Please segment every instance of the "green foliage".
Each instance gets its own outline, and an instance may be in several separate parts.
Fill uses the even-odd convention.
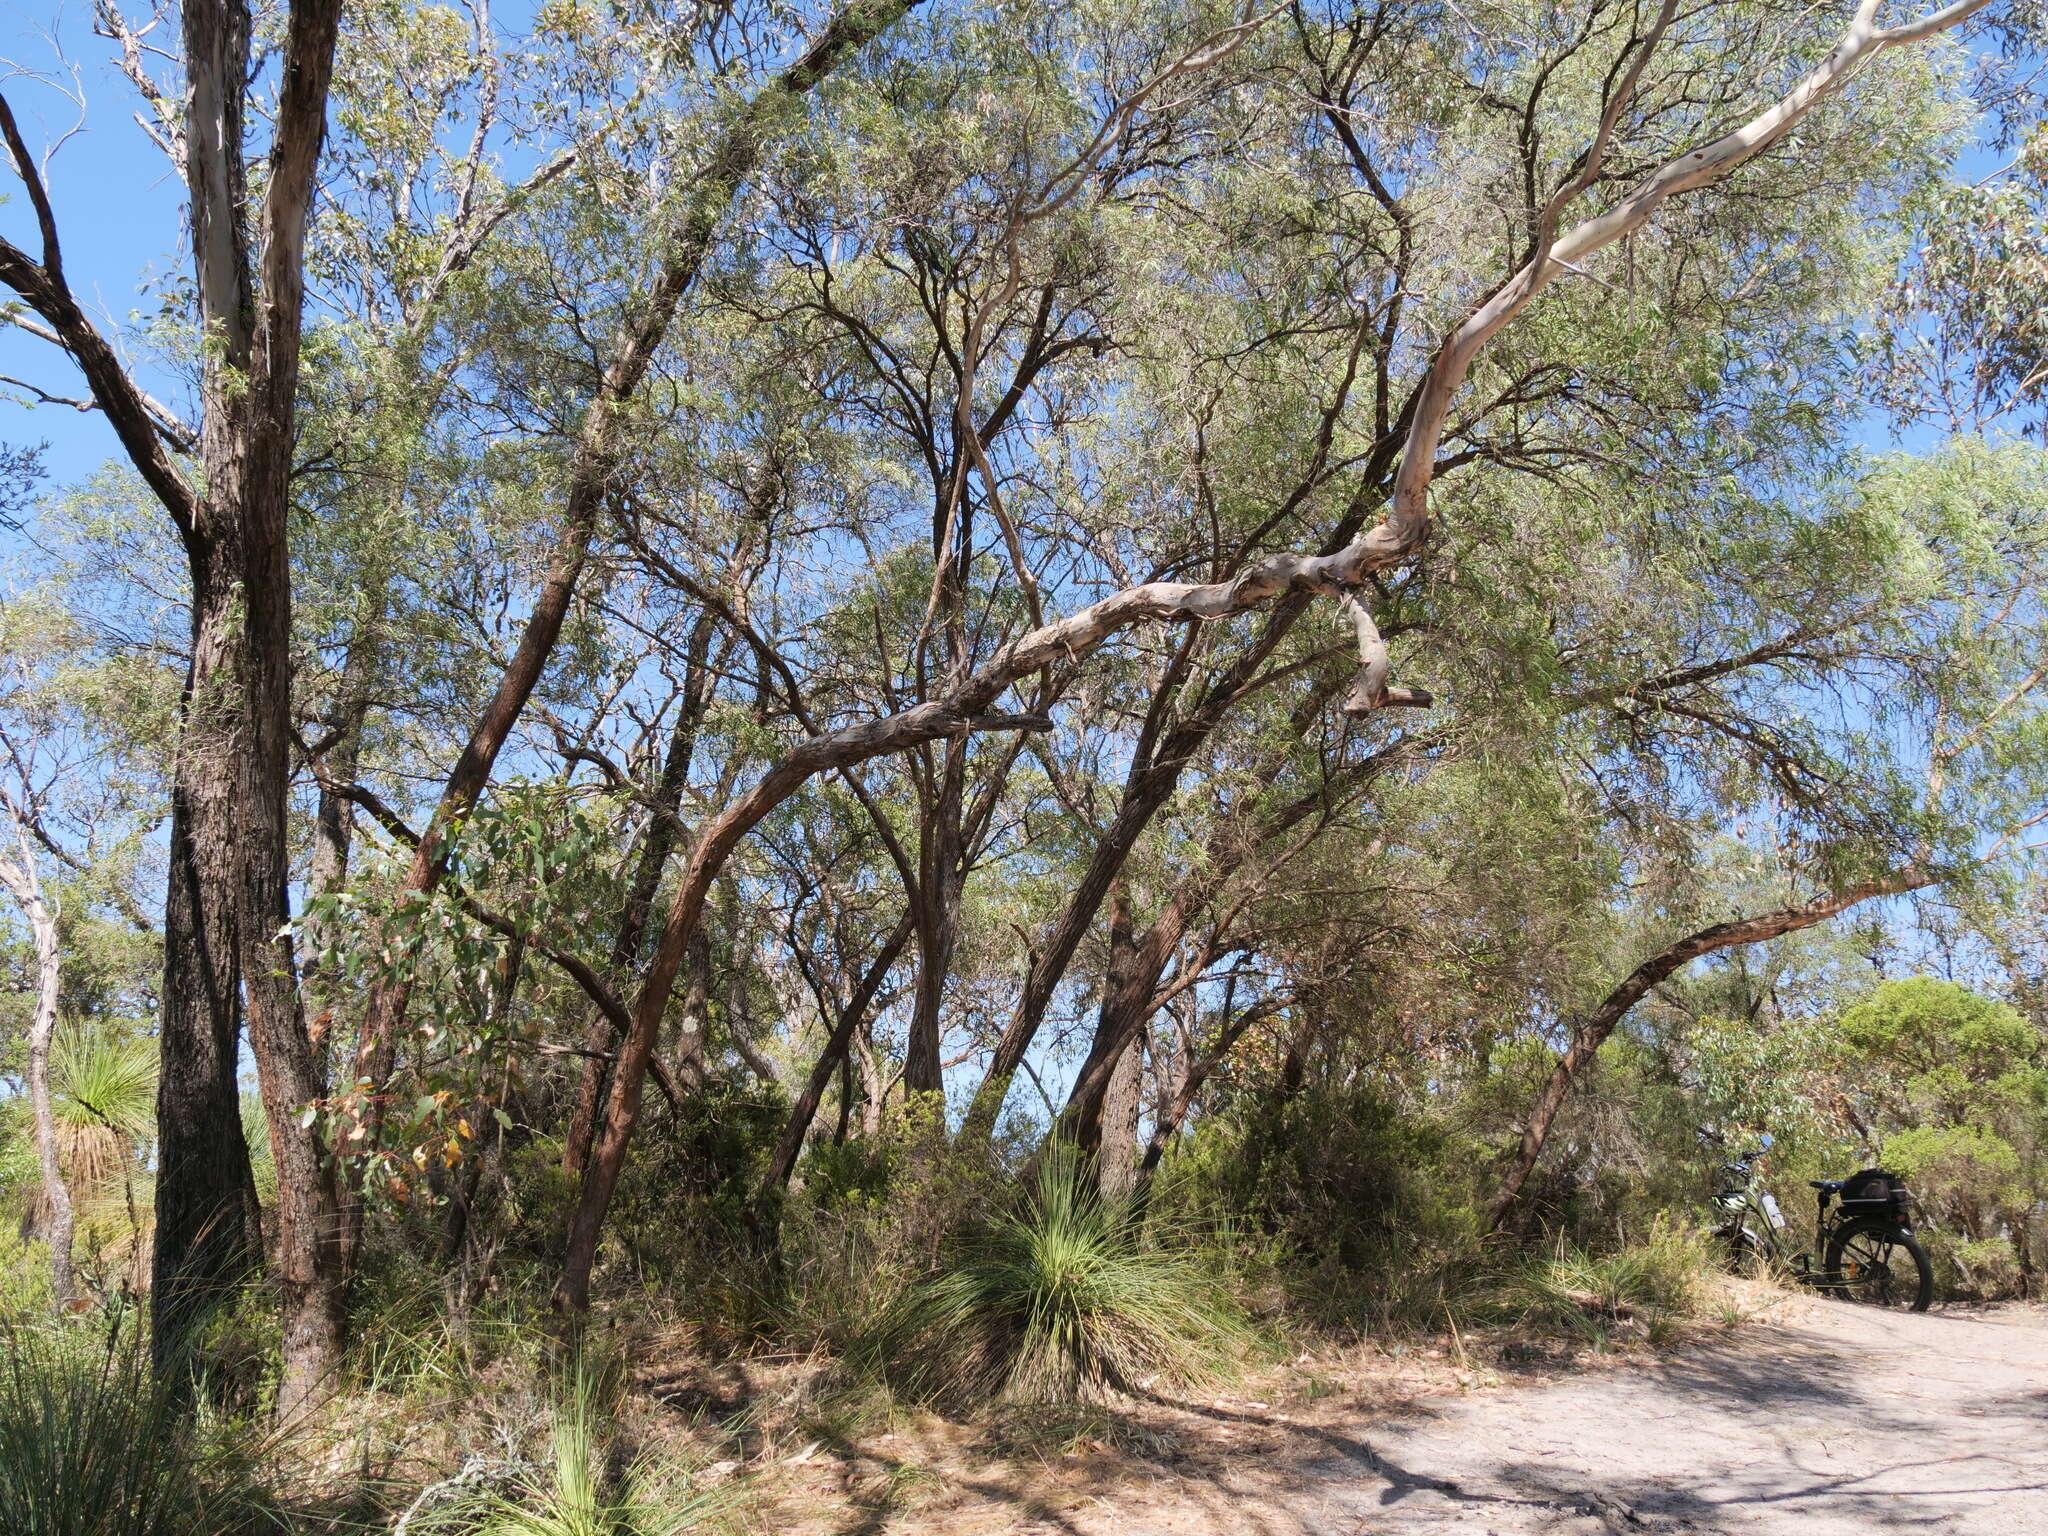
[[[1839,1025],[1844,1046],[1888,1070],[1905,1093],[1953,1111],[1963,1107],[1958,1098],[1974,1091],[2018,1102],[2048,1102],[2048,1081],[2032,1064],[2048,1050],[2039,1031],[2010,1005],[1984,997],[1959,984],[1925,975],[1881,983],[1870,995],[1842,1012]]]
[[[2048,130],[2021,107],[2019,144],[2001,173],[1944,188],[1915,211],[1925,236],[1899,274],[1896,306],[1875,347],[1877,381],[1884,401],[1902,418],[2010,424],[2039,433],[2048,422],[2041,405],[2048,378],[2048,331],[2034,297],[2048,278]],[[2007,100],[2008,113],[2026,98]]]
[[[1470,1265],[1488,1158],[1471,1131],[1470,1106],[1447,1099],[1404,1105],[1380,1086],[1313,1084],[1290,1096],[1248,1099],[1205,1123],[1164,1168],[1154,1208],[1189,1219],[1231,1223],[1248,1265],[1280,1283],[1294,1315],[1333,1328],[1431,1325],[1444,1286]]]
[[[1242,1307],[1344,1331],[1429,1327],[1496,1276],[1479,1231],[1499,1163],[1576,1019],[1675,934],[1912,865],[1987,904],[2011,896],[1978,862],[2048,799],[2048,729],[2036,698],[2048,591],[2048,454],[1961,432],[1932,452],[1871,455],[1855,335],[1902,262],[1985,390],[2026,387],[2039,361],[2042,145],[1985,187],[1947,186],[1947,163],[1975,115],[1956,47],[1897,48],[1728,181],[1672,199],[1655,228],[1574,268],[1483,350],[1451,410],[1427,556],[1376,573],[1369,596],[1402,682],[1432,689],[1433,707],[1353,719],[1334,707],[1355,659],[1306,587],[1238,619],[1138,626],[976,709],[1043,712],[1046,731],[981,730],[810,781],[755,821],[718,822],[798,744],[918,707],[1028,628],[1139,581],[1209,582],[1367,530],[1393,491],[1406,410],[1431,348],[1524,257],[1532,214],[1602,137],[1612,157],[1564,216],[1593,214],[1646,165],[1737,120],[1834,40],[1830,10],[1701,6],[1679,16],[1627,110],[1603,117],[1630,30],[1611,7],[1300,7],[1095,135],[1109,106],[1236,12],[1208,1],[926,4],[752,126],[738,184],[705,153],[817,20],[808,7],[542,5],[514,21],[410,0],[362,0],[344,18],[320,180],[293,486],[290,840],[308,895],[293,926],[326,1099],[297,1107],[372,1207],[357,1303],[367,1392],[482,1383],[485,1337],[547,1292],[576,1190],[560,1154],[581,1077],[616,1050],[585,983],[633,1006],[693,837],[723,857],[657,1045],[682,1102],[646,1094],[600,1247],[599,1303],[664,1313],[719,1350],[893,1347],[916,1392],[1059,1398],[1202,1374],[1242,1340]],[[2041,1196],[2041,1049],[2028,1015],[1927,982],[1863,991],[1871,972],[1795,939],[1670,979],[1605,1048],[1560,1114],[1525,1213],[1565,1245],[1519,1280],[1529,1317],[1578,1332],[1681,1310],[1682,1238],[1655,1221],[1704,1193],[1693,1120],[1772,1127],[1786,1172],[1844,1173],[1864,1141],[1911,1172],[1955,1266],[2018,1285]],[[75,1173],[149,1168],[146,1065],[161,957],[146,929],[188,645],[180,544],[132,472],[82,476],[39,509],[32,585],[0,606],[0,725],[53,751],[68,1016],[55,1075]],[[1154,1109],[1256,994],[1259,1021],[1207,1078],[1140,1212],[1093,1196],[1056,1150],[1021,1205],[1005,1181],[1041,1140],[1111,951],[1075,897],[1110,880],[1138,928],[1169,915],[1168,994],[1141,1056]],[[480,799],[450,823],[433,806],[492,698],[538,586],[576,577],[563,631]],[[533,1531],[646,1525],[574,1392],[522,1494]],[[879,984],[781,1211],[755,1208],[793,1088],[908,905],[916,930]],[[1056,934],[1076,938],[994,1146],[953,1146],[970,1080]],[[937,990],[947,1092],[901,1109],[907,1015]],[[389,1082],[355,1077],[365,994],[400,983],[410,998]],[[182,279],[141,341],[174,379],[201,355]],[[29,1200],[35,1165],[16,1100],[0,1106],[0,1182]],[[440,886],[400,896],[413,852],[396,822],[447,833]],[[258,1198],[276,1204],[267,1128],[247,1103]],[[19,516],[34,456],[4,456],[0,515]],[[0,988],[0,1070],[13,1068],[21,995]],[[673,264],[699,213],[714,235],[700,272]],[[1141,811],[1148,819],[1117,870],[1089,868]]]
[[[1248,1346],[1253,1336],[1212,1255],[1186,1244],[1187,1234],[1146,1224],[1130,1201],[1104,1198],[1085,1182],[1071,1153],[1055,1143],[1042,1156],[1031,1197],[1018,1209],[992,1215],[963,1237],[936,1272],[914,1285],[869,1341],[870,1356],[882,1372],[915,1397],[964,1403],[1053,1402],[1211,1380]]]
[[[2036,1212],[2048,1187],[2048,1035],[2017,1007],[1956,982],[1920,974],[1871,984],[1840,974],[1815,991],[1804,1008],[1737,1020],[1707,1013],[1680,1029],[1679,1087],[1701,1120],[1717,1123],[1739,1138],[1769,1130],[1777,1139],[1768,1168],[1782,1195],[1807,1178],[1836,1178],[1876,1162],[1904,1176],[1916,1202],[1916,1228],[1935,1260],[1942,1293],[1996,1295],[2023,1289],[2044,1258]],[[1690,1160],[1702,1181],[1715,1156],[1695,1154]]]
[[[120,1033],[106,1028],[74,1027],[56,1031],[49,1060],[54,1112],[67,1124],[80,1129],[100,1127],[130,1142],[144,1142],[154,1135],[158,1066],[156,1046],[150,1038]]]

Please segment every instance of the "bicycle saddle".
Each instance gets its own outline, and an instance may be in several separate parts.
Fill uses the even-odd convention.
[[[1810,1187],[1823,1192],[1832,1193],[1839,1192],[1844,1181],[1824,1180],[1809,1180]]]

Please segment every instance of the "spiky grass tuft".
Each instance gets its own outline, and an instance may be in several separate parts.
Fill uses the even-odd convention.
[[[966,1235],[943,1267],[912,1288],[869,1343],[871,1357],[882,1372],[914,1398],[968,1402],[1067,1402],[1143,1390],[1156,1381],[1185,1386],[1216,1378],[1252,1343],[1252,1332],[1217,1266],[1175,1232],[1148,1231],[1131,1202],[1102,1198],[1084,1178],[1072,1152],[1056,1145],[1042,1159],[1031,1197],[1019,1208],[996,1215]]]
[[[684,1477],[659,1475],[646,1460],[629,1461],[615,1470],[607,1433],[622,1394],[622,1376],[614,1364],[583,1355],[567,1369],[557,1390],[547,1460],[517,1478],[512,1486],[459,1499],[411,1525],[422,1536],[604,1536],[683,1536],[708,1529],[731,1506],[731,1498],[719,1490],[692,1487]]]
[[[143,1351],[124,1333],[55,1325],[9,1329],[0,1357],[0,1527],[19,1536],[232,1536],[280,1529],[279,1515],[256,1477],[261,1432],[208,1421],[180,1409],[152,1385]]]
[[[1701,1234],[1659,1220],[1646,1238],[1599,1255],[1563,1242],[1550,1254],[1525,1261],[1507,1274],[1493,1297],[1495,1308],[1517,1321],[1577,1335],[1596,1345],[1606,1345],[1618,1329],[1640,1331],[1654,1341],[1668,1335],[1679,1323],[1704,1311],[1708,1297],[1707,1275],[1713,1266],[1710,1252]]]

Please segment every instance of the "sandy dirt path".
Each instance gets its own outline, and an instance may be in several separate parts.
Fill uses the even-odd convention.
[[[1598,1374],[1415,1404],[1415,1411],[1386,1422],[1315,1428],[1326,1453],[1290,1459],[1283,1453],[1138,1512],[1103,1503],[1036,1526],[1042,1530],[1148,1536],[1242,1533],[1331,1536],[1455,1532],[1473,1536],[1585,1536],[1606,1532],[1754,1533],[1758,1536],[1858,1536],[1907,1531],[1982,1536],[2048,1536],[2048,1317],[2037,1311],[1900,1316],[1817,1298],[1789,1302],[1775,1322]]]
[[[1904,1532],[1984,1536],[2048,1536],[2048,1312],[2034,1307],[1903,1316],[1812,1297],[1768,1299],[1769,1317],[1674,1348],[1508,1385],[1445,1363],[1439,1350],[1429,1366],[1315,1395],[1157,1405],[1144,1421],[1156,1451],[1106,1445],[1040,1458],[946,1454],[906,1433],[805,1460],[783,1530],[801,1536],[1559,1536],[1680,1536],[1880,1536]]]

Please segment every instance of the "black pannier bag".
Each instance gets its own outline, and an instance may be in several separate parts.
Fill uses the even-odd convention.
[[[1885,1170],[1872,1168],[1859,1171],[1844,1182],[1838,1198],[1843,1217],[1875,1216],[1891,1218],[1903,1222],[1907,1219],[1910,1197],[1901,1176]]]

